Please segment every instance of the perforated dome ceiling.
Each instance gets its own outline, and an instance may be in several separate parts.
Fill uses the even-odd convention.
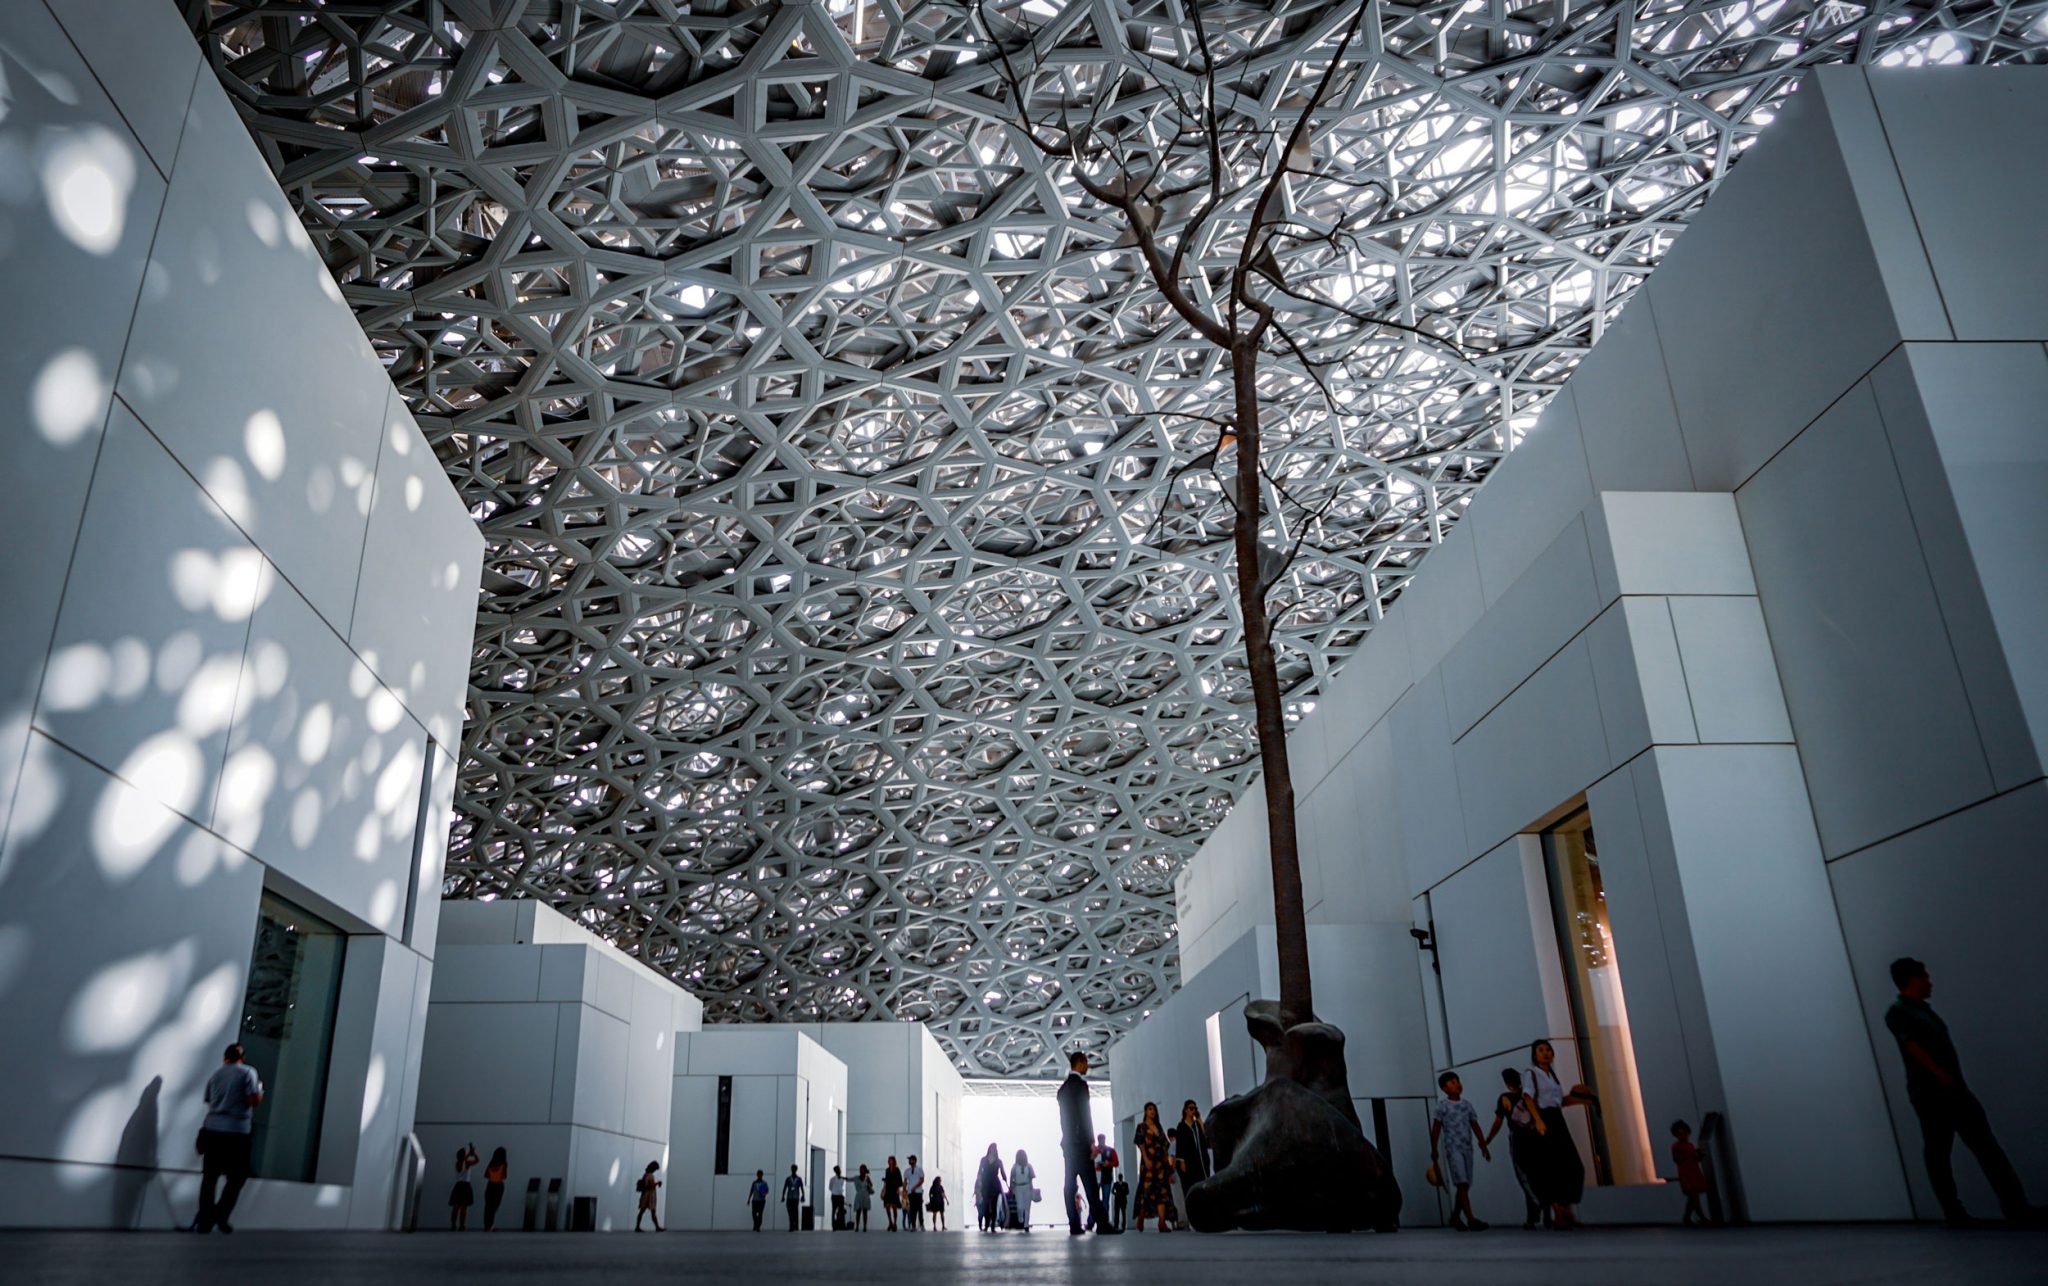
[[[407,0],[250,4],[184,0],[213,64],[489,540],[448,892],[547,899],[704,996],[711,1018],[926,1020],[972,1075],[1044,1075],[1067,1046],[1103,1047],[1176,983],[1171,877],[1256,771],[1229,566],[1228,507],[1201,473],[1161,512],[1172,470],[1214,441],[1200,422],[1153,413],[1212,411],[1228,373],[1136,273],[1115,221],[1019,138],[960,4],[748,4],[733,0]],[[1377,201],[1356,245],[1303,253],[1294,270],[1331,297],[1442,338],[1378,332],[1345,392],[1359,413],[1336,421],[1299,398],[1300,370],[1273,364],[1277,476],[1325,514],[1279,592],[1282,665],[1297,713],[1372,627],[1418,562],[1808,65],[1841,60],[2042,61],[2045,4],[1493,3],[1376,5],[1318,162],[1356,181],[1299,185],[1295,216],[1319,227]],[[1193,38],[1177,1],[1005,2],[994,11],[1086,42],[1039,91],[1083,98],[1187,58]],[[1243,118],[1290,120],[1302,88],[1284,72],[1350,19],[1349,5],[1233,0],[1204,9]]]

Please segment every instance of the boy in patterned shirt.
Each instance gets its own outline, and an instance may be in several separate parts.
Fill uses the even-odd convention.
[[[1468,1190],[1473,1178],[1473,1153],[1474,1145],[1490,1163],[1490,1153],[1474,1107],[1462,1098],[1462,1083],[1454,1072],[1444,1072],[1438,1080],[1444,1096],[1435,1107],[1431,1127],[1431,1158],[1438,1161],[1441,1147],[1444,1176],[1455,1188],[1455,1204],[1450,1226],[1460,1231],[1482,1231],[1490,1226],[1473,1215]]]

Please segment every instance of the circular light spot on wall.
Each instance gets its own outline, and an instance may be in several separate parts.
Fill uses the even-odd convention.
[[[251,415],[244,425],[244,443],[247,456],[258,474],[267,481],[275,481],[283,475],[286,459],[286,441],[282,424],[276,413],[268,409],[262,409]]]
[[[77,246],[95,255],[108,255],[119,245],[126,222],[126,203],[134,182],[135,164],[127,146],[110,129],[94,126],[71,132],[45,153],[40,170],[49,211],[60,232]]]
[[[54,354],[38,373],[31,394],[32,413],[38,431],[48,442],[58,446],[71,446],[104,420],[109,391],[93,355],[83,348],[71,347]]]

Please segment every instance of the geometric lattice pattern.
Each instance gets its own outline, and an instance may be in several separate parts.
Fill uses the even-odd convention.
[[[1256,771],[1255,746],[1230,577],[1227,506],[1200,473],[1167,487],[1214,431],[1187,417],[1227,405],[1227,372],[1136,271],[1114,218],[1022,139],[968,9],[917,0],[361,0],[348,4],[182,1],[212,63],[489,541],[448,884],[452,895],[542,897],[705,996],[711,1018],[925,1020],[973,1075],[1044,1075],[1068,1046],[1101,1048],[1176,983],[1171,877]],[[1361,352],[1339,420],[1288,399],[1301,373],[1273,364],[1275,471],[1325,512],[1276,598],[1283,679],[1296,715],[1368,632],[1489,471],[1810,65],[1841,60],[2042,61],[2044,3],[1379,3],[1315,164],[1353,182],[1296,193],[1306,226],[1347,215],[1361,236],[1293,267],[1333,299],[1442,338],[1387,331]],[[1085,103],[1189,64],[1188,0],[1004,0],[991,13],[1075,44],[1038,92]],[[1219,0],[1203,9],[1224,70],[1223,111],[1251,128],[1290,119],[1314,53],[1354,10],[1316,0]]]

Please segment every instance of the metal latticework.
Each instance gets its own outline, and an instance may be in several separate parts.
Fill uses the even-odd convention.
[[[1172,472],[1215,440],[1195,414],[1228,401],[1223,356],[1189,334],[1131,262],[1115,219],[1021,138],[973,16],[959,2],[678,0],[182,0],[214,66],[489,541],[448,881],[452,895],[543,897],[705,996],[711,1018],[926,1020],[970,1073],[1040,1074],[1069,1046],[1101,1048],[1176,981],[1171,877],[1256,771],[1229,567],[1228,513],[1213,478]],[[1442,338],[1386,330],[1359,349],[1343,418],[1288,401],[1303,372],[1272,363],[1276,476],[1327,509],[1278,594],[1283,673],[1298,711],[1369,630],[1496,461],[1810,65],[1845,60],[2040,62],[2048,31],[2045,2],[2009,3],[1378,3],[1356,50],[1363,72],[1335,102],[1294,216],[1318,227],[1348,209],[1361,234],[1291,266],[1327,297]],[[1182,0],[1000,0],[993,17],[1067,46],[1033,84],[1040,105],[1120,99],[1119,129],[1142,130],[1144,88],[1185,78],[1193,40]],[[1224,66],[1219,102],[1244,127],[1288,123],[1350,7],[1318,0],[1219,0],[1203,9]]]

